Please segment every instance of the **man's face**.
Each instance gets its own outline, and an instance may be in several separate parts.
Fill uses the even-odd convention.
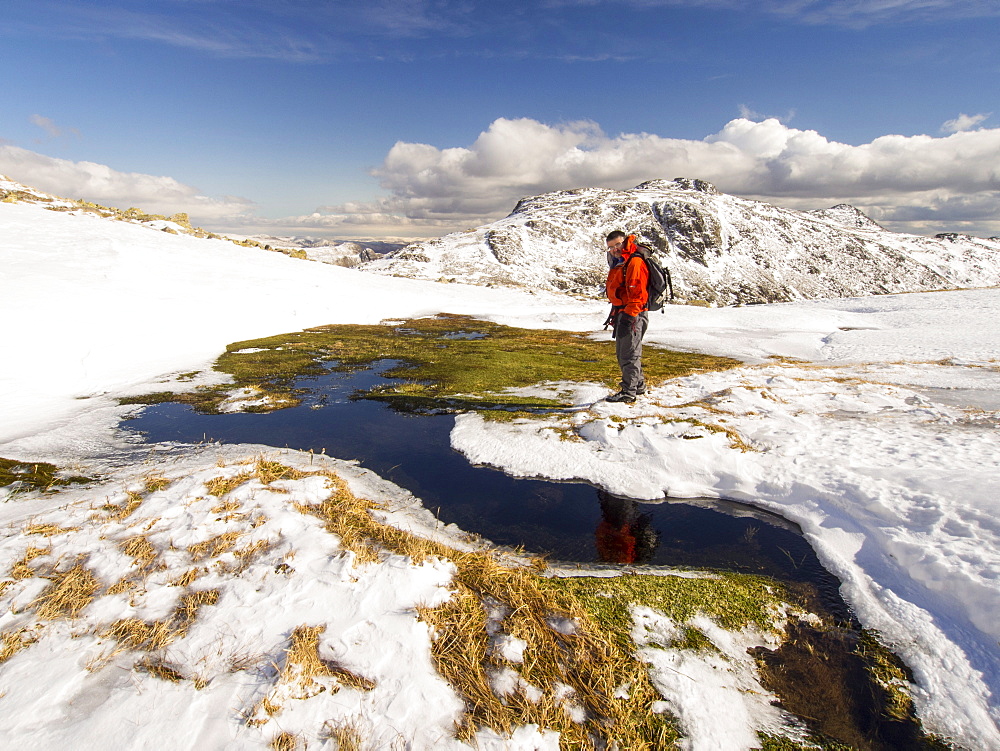
[[[607,246],[610,253],[616,258],[621,257],[625,241],[625,238],[616,238],[616,239],[607,241]]]

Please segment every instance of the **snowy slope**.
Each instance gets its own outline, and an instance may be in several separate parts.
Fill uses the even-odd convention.
[[[521,200],[509,217],[482,227],[417,244],[363,266],[368,270],[426,279],[453,279],[479,284],[504,284],[587,293],[599,288],[606,272],[603,237],[612,230],[635,232],[655,249],[671,272],[677,298],[725,305],[1000,285],[1000,239],[985,240],[955,235],[937,239],[888,232],[849,205],[815,212],[798,212],[719,193],[711,184],[698,180],[644,182],[632,190],[588,189],[555,192]]]

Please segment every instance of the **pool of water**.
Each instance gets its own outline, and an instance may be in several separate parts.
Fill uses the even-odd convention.
[[[356,393],[384,380],[376,371],[345,373],[332,371],[322,376],[303,379],[296,385],[309,391],[301,406],[268,413],[199,414],[186,404],[168,403],[147,407],[122,425],[125,429],[142,433],[147,441],[254,443],[320,452],[354,461],[410,491],[445,524],[452,523],[501,545],[519,547],[557,561],[584,564],[610,563],[632,566],[697,566],[761,574],[814,585],[825,605],[841,619],[848,616],[837,591],[840,583],[824,569],[794,523],[750,506],[711,499],[664,500],[652,503],[612,496],[588,484],[514,478],[493,468],[474,466],[449,446],[455,416],[448,414],[419,415],[396,411],[382,402],[352,398]]]

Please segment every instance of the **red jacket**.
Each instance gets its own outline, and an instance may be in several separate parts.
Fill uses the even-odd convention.
[[[607,296],[612,305],[618,308],[622,308],[624,313],[630,316],[636,316],[647,308],[648,298],[647,288],[648,278],[648,270],[646,264],[641,258],[633,262],[629,261],[637,249],[636,235],[629,235],[626,239],[622,254],[623,261],[609,270],[606,285]]]

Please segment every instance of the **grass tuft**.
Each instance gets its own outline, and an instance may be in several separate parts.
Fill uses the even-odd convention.
[[[151,493],[163,490],[171,484],[170,480],[164,477],[154,475],[146,478],[144,483],[146,492]]]
[[[361,751],[362,745],[362,739],[360,733],[354,726],[344,723],[339,723],[335,724],[329,721],[324,725],[323,734],[323,738],[327,740],[332,740],[336,745],[337,751]]]
[[[238,540],[245,533],[238,531],[230,531],[216,536],[202,542],[193,544],[186,549],[194,561],[201,561],[207,558],[216,557],[232,549]]]
[[[205,483],[208,494],[218,497],[222,497],[241,485],[251,478],[250,473],[244,473],[233,476],[227,477],[224,476],[212,478]]]
[[[35,570],[28,564],[37,557],[48,555],[51,550],[34,547],[28,547],[22,557],[12,565],[9,576],[16,580],[22,580],[35,577],[37,575]]]
[[[271,739],[268,747],[274,751],[296,751],[299,747],[299,737],[294,734],[287,732],[280,732]]]
[[[144,498],[140,493],[133,491],[127,491],[124,503],[120,504],[106,504],[99,509],[107,514],[106,520],[111,521],[122,521],[132,515],[139,507],[143,502]]]
[[[100,586],[98,581],[90,571],[78,562],[74,567],[67,571],[54,573],[46,577],[51,583],[32,604],[37,605],[36,614],[40,620],[51,620],[61,618],[75,618],[93,599]]]
[[[160,658],[144,658],[136,663],[135,668],[141,672],[147,673],[161,680],[177,683],[186,680],[176,667],[166,662]]]
[[[45,537],[49,537],[60,534],[76,531],[80,528],[76,527],[64,527],[54,524],[30,524],[24,528],[24,533],[30,535],[40,535]]]
[[[220,596],[219,590],[196,590],[182,596],[178,605],[167,619],[161,621],[147,622],[137,618],[122,619],[115,622],[100,635],[106,638],[113,638],[127,648],[139,650],[154,651],[164,648],[174,641],[185,636],[189,628],[196,620],[201,607],[215,604]]]
[[[25,629],[11,632],[0,632],[0,664],[6,661],[19,652],[34,643],[39,638],[36,634]]]
[[[129,538],[120,545],[122,552],[134,559],[136,564],[141,570],[146,571],[153,568],[158,556],[156,549],[145,536],[140,535]]]

